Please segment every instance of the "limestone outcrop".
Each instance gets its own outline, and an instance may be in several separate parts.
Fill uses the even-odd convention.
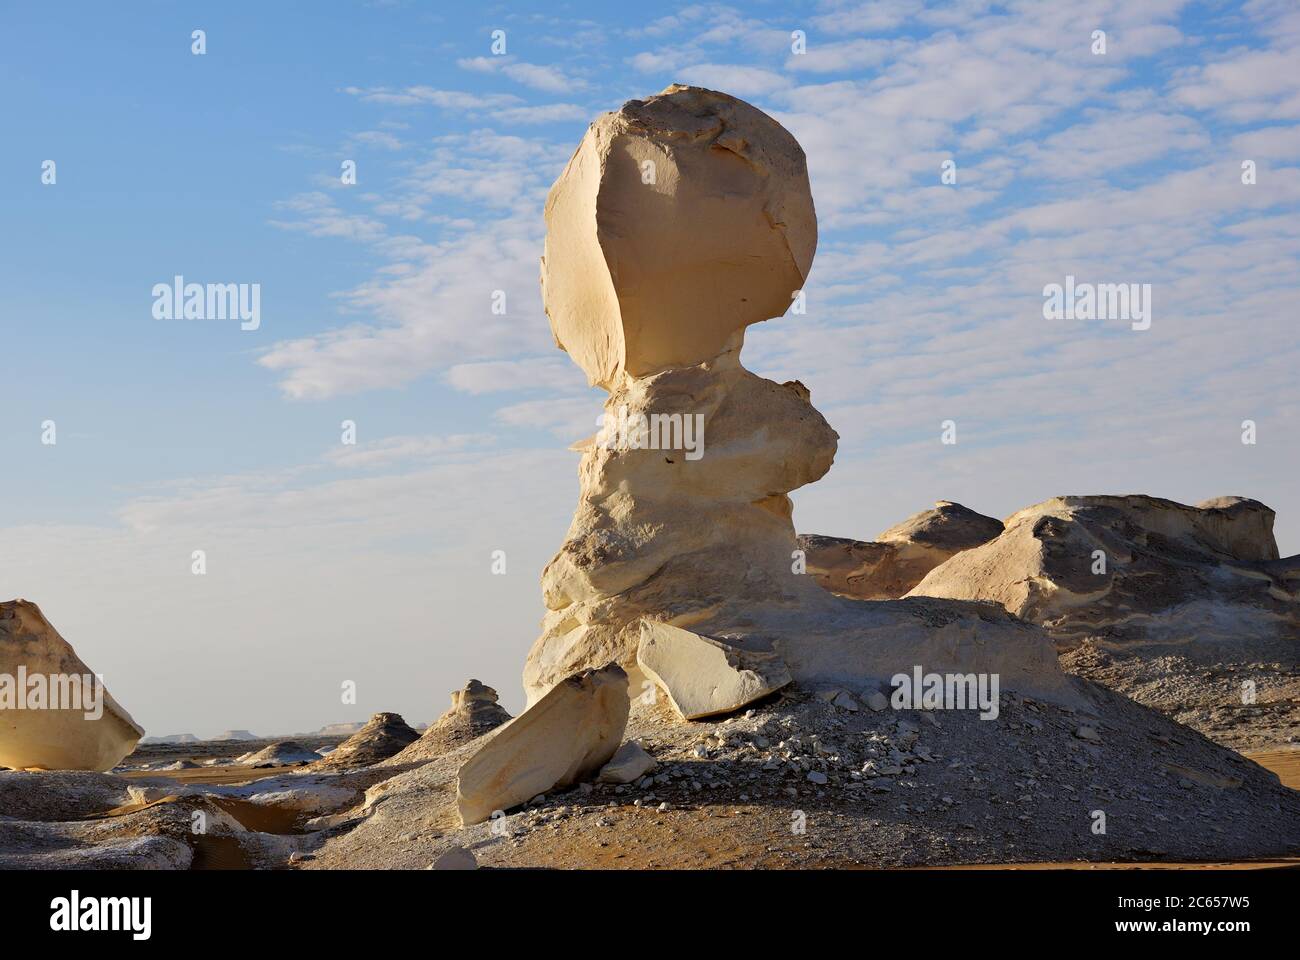
[[[32,821],[70,820],[92,816],[131,802],[130,782],[120,777],[103,773],[83,771],[49,771],[29,772],[0,770],[0,816]]]
[[[874,541],[866,542],[820,535],[800,535],[799,545],[805,552],[808,571],[824,589],[841,596],[867,600],[892,599],[903,596],[920,582],[928,572],[957,553],[985,543],[1003,533],[1002,522],[950,501],[938,501],[933,509],[921,512],[879,534]]]
[[[562,788],[594,775],[612,758],[622,742],[629,711],[626,673],[615,663],[601,669],[584,671],[556,684],[530,708],[497,730],[457,772],[457,808],[463,825],[483,822],[496,810],[506,811],[550,790]]]
[[[18,599],[0,603],[0,766],[17,769],[108,771],[133,751],[144,732],[33,603]]]
[[[788,493],[825,475],[833,460],[838,439],[800,382],[773,383],[746,370],[739,359],[746,325],[782,314],[802,287],[815,247],[815,218],[803,151],[773,119],[723,93],[675,86],[597,119],[550,193],[542,281],[544,300],[556,341],[608,395],[601,432],[582,443],[579,504],[563,545],[542,575],[546,617],[524,668],[524,686],[532,704],[566,676],[613,661],[626,667],[638,692],[644,679],[636,662],[643,618],[669,624],[749,652],[777,654],[797,681],[863,684],[914,668],[1001,673],[1003,686],[1067,700],[1075,696],[1045,637],[991,608],[934,599],[872,605],[831,595],[802,570]],[[653,183],[631,174],[654,169]]]
[[[1228,496],[1190,506],[1150,496],[1065,496],[1021,510],[1007,519],[1004,533],[984,545],[958,554],[930,572],[909,595],[995,601],[1017,616],[1042,625],[1064,651],[1093,636],[1119,646],[1144,643],[1172,646],[1190,643],[1204,651],[1231,652],[1253,644],[1260,653],[1297,655],[1300,638],[1300,606],[1297,602],[1297,558],[1280,560],[1272,531],[1274,512],[1257,501]]]
[[[398,713],[381,712],[373,715],[363,727],[342,743],[326,757],[316,762],[315,768],[339,768],[368,766],[386,759],[402,751],[420,738],[420,734],[408,725]]]
[[[1007,520],[1005,532],[991,542],[958,554],[933,570],[909,594],[993,601],[1016,615],[1041,626],[1057,645],[1066,671],[1098,681],[1164,713],[1222,743],[1240,749],[1293,740],[1300,728],[1300,557],[1280,558],[1272,532],[1274,512],[1256,500],[1224,496],[1190,506],[1149,496],[1074,496],[1054,498],[1016,513]]]

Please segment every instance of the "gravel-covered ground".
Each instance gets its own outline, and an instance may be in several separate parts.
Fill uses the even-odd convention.
[[[997,720],[980,720],[975,713],[842,709],[810,691],[794,691],[723,722],[682,724],[668,717],[663,706],[635,711],[628,730],[660,763],[653,777],[628,786],[580,784],[494,822],[461,829],[454,811],[455,769],[477,748],[475,743],[373,788],[367,815],[343,827],[300,862],[301,867],[423,868],[453,846],[470,848],[481,865],[508,867],[708,867],[895,866],[1037,861],[1214,860],[1300,856],[1300,797],[1260,766],[1103,688],[1085,683],[1096,717],[1007,694]]]
[[[1093,680],[1163,713],[1219,743],[1240,751],[1275,745],[1297,743],[1300,732],[1300,670],[1291,662],[1197,662],[1180,653],[1159,655],[1149,650],[1118,651],[1087,641],[1081,646],[1060,656],[1063,668],[1068,672]],[[1243,702],[1243,683],[1253,682],[1254,703]]]

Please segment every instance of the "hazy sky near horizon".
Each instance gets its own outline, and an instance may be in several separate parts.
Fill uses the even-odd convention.
[[[537,290],[544,196],[594,116],[679,81],[713,87],[747,99],[784,123],[805,147],[821,232],[805,313],[750,328],[744,363],[765,377],[802,380],[842,440],[831,474],[794,495],[799,530],[865,539],[942,498],[1000,517],[1059,493],[1148,493],[1190,503],[1226,493],[1256,497],[1274,507],[1282,553],[1300,552],[1300,386],[1300,6],[1290,0],[923,4],[917,0],[827,3],[441,5],[395,2],[165,4],[9,3],[0,8],[0,78],[8,94],[0,175],[4,374],[0,381],[0,596],[33,599],[151,735],[245,727],[262,734],[296,732],[393,709],[413,723],[432,720],[469,676],[495,686],[512,712],[522,706],[521,669],[543,613],[538,574],[560,544],[577,499],[577,457],[566,445],[593,432],[603,396],[553,344]],[[179,274],[191,282],[260,283],[261,327],[244,331],[237,320],[156,320],[151,289]],[[1071,276],[1082,282],[1151,284],[1151,329],[1120,320],[1044,320],[1043,288]],[[958,443],[940,444],[941,421],[956,420]],[[506,56],[491,54],[491,31],[506,31]],[[506,551],[507,574],[491,574],[492,550]],[[492,291],[507,291],[507,314],[492,314]],[[192,551],[206,551],[207,574],[191,574]],[[341,443],[343,420],[356,422],[357,444]],[[359,702],[340,703],[340,683],[351,680]],[[1245,419],[1257,423],[1257,443],[1240,442]],[[206,53],[191,53],[194,29],[206,31]],[[42,184],[43,161],[56,161],[57,182]],[[1092,53],[1094,30],[1106,31],[1106,54]],[[55,421],[57,444],[41,443],[45,421]],[[791,51],[793,30],[806,34],[806,54]],[[356,162],[355,186],[339,179],[347,160]],[[956,184],[939,179],[946,160],[956,163]]]

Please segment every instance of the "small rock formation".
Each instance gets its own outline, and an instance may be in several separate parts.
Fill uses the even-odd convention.
[[[342,743],[326,757],[315,764],[316,768],[335,768],[368,766],[386,759],[402,751],[420,738],[420,734],[408,725],[398,713],[381,712],[373,715],[362,728]]]
[[[634,739],[623,744],[609,761],[600,770],[596,780],[601,783],[624,784],[631,783],[652,772],[657,766],[655,759]]]
[[[451,692],[451,708],[444,713],[412,744],[386,761],[384,765],[395,765],[426,761],[436,758],[497,728],[511,719],[510,714],[498,704],[498,691],[472,678],[463,688]]]
[[[260,750],[240,756],[237,761],[240,765],[255,767],[260,766],[280,766],[312,762],[320,759],[320,755],[293,741],[282,741],[270,745]]]
[[[144,731],[112,696],[34,603],[19,599],[0,603],[0,766],[21,769],[108,771],[133,751]]]
[[[509,713],[499,705],[497,691],[475,679],[470,679],[464,688],[451,692],[451,708],[437,719],[434,725],[446,738],[463,733],[463,740],[473,739],[492,730],[511,719]]]
[[[1294,658],[1300,625],[1294,564],[1280,560],[1272,531],[1274,512],[1259,502],[1240,498],[1217,498],[1192,507],[1150,496],[1060,496],[1017,512],[1007,519],[1004,532],[991,542],[958,554],[931,571],[909,595],[995,601],[1020,618],[1043,625],[1062,651],[1076,646],[1088,637],[1101,637],[1117,645],[1140,642],[1240,649],[1244,643],[1268,644],[1275,654],[1289,649]]]
[[[904,595],[919,583],[928,572],[957,553],[984,544],[1003,532],[1002,522],[950,501],[938,501],[933,509],[921,512],[879,534],[874,541],[868,542],[817,535],[800,535],[799,547],[805,551],[808,571],[824,589],[841,596],[867,600],[894,599]]]
[[[602,432],[582,445],[580,501],[563,545],[541,577],[547,614],[525,665],[524,687],[532,704],[564,677],[614,660],[635,674],[641,619],[665,622],[749,651],[777,653],[797,681],[862,684],[925,664],[926,669],[1000,674],[1004,688],[1067,701],[1076,696],[1044,636],[998,613],[965,604],[924,599],[871,605],[832,596],[795,566],[796,537],[788,492],[820,478],[831,467],[838,439],[797,380],[778,385],[743,368],[739,355],[746,326],[783,314],[802,288],[816,245],[816,224],[803,151],[791,135],[769,116],[727,94],[674,84],[658,96],[633,101],[594,122],[547,198],[543,298],[556,342],[608,395]]]
[[[463,826],[488,820],[494,810],[508,810],[546,792],[593,776],[614,754],[621,744],[629,710],[627,674],[615,663],[598,670],[588,670],[561,681],[523,713],[497,730],[457,772],[457,807]]]
[[[666,693],[673,708],[683,719],[690,720],[731,712],[772,693],[791,682],[792,677],[779,657],[769,653],[747,651],[667,624],[643,621],[637,661],[643,672]]]

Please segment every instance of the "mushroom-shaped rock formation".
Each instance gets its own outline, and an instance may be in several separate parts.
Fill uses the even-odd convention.
[[[555,339],[608,395],[602,432],[584,444],[579,505],[563,545],[541,578],[548,613],[525,667],[524,684],[531,704],[565,677],[615,660],[629,672],[635,694],[646,680],[636,664],[641,619],[663,622],[751,652],[777,653],[796,680],[813,683],[888,678],[922,663],[926,669],[999,672],[1004,686],[1070,701],[1075,695],[1044,636],[989,606],[925,599],[868,604],[829,595],[797,563],[790,491],[821,478],[832,465],[838,438],[797,381],[780,384],[752,374],[739,361],[745,326],[784,313],[808,274],[816,242],[816,227],[803,150],[775,120],[727,94],[674,84],[658,96],[631,102],[594,122],[547,199],[542,291]]]
[[[20,769],[108,771],[132,752],[144,731],[118,703],[34,603],[21,599],[0,603],[0,766]]]

